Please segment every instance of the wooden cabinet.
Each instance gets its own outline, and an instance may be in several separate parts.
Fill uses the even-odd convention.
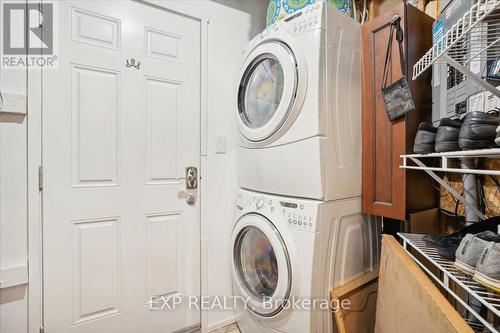
[[[408,213],[422,210],[438,206],[438,196],[429,177],[423,171],[412,171],[399,168],[401,154],[411,153],[417,128],[421,121],[430,121],[431,117],[432,101],[430,69],[415,81],[411,80],[413,64],[432,46],[432,27],[433,19],[412,6],[403,3],[362,26],[363,102],[363,212],[369,214],[401,220],[405,220]],[[407,66],[406,70],[416,108],[405,116],[392,122],[388,119],[381,93],[381,86],[390,28],[391,19],[396,14],[400,16],[404,37],[403,45]],[[398,44],[394,38],[392,45],[392,60],[388,73],[388,84],[401,78],[402,72],[399,60]]]

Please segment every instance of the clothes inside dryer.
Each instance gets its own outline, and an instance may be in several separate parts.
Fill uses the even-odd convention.
[[[277,110],[283,94],[284,84],[284,75],[282,66],[276,58],[269,56],[259,60],[252,66],[243,79],[242,86],[240,92],[240,116],[243,122],[250,128],[258,128],[268,123],[271,118],[273,117]]]

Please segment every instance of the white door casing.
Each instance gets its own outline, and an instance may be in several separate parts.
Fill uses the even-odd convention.
[[[130,1],[60,1],[59,6],[59,69],[43,71],[43,132],[42,139],[44,176],[43,209],[45,328],[51,332],[170,332],[200,324],[199,310],[189,310],[179,304],[175,310],[150,310],[151,297],[179,295],[196,296],[200,294],[199,250],[200,244],[199,203],[189,206],[185,201],[188,193],[198,197],[199,190],[185,190],[184,169],[189,166],[199,167],[200,145],[200,22],[191,18]]]

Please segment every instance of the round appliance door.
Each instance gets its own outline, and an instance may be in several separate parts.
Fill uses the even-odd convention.
[[[288,299],[290,294],[291,282],[291,269],[289,255],[282,237],[272,223],[263,216],[258,214],[247,214],[238,220],[233,233],[233,271],[236,287],[246,303],[249,310],[262,317],[268,317],[273,316],[280,312]]]
[[[265,140],[273,135],[289,117],[295,101],[298,84],[297,62],[293,53],[289,47],[283,43],[275,41],[261,44],[250,53],[245,62],[239,78],[238,101],[238,111],[237,124],[242,135],[248,140],[257,142]]]

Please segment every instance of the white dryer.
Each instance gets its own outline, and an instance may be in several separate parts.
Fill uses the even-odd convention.
[[[270,193],[323,200],[333,200],[361,195],[361,92],[360,25],[350,17],[323,2],[318,2],[270,26],[251,41],[244,52],[243,62],[238,79],[236,118],[240,136],[240,146],[238,159],[240,187]]]
[[[232,268],[234,293],[238,302],[237,321],[242,333],[282,332],[287,333],[307,333],[332,332],[332,316],[330,311],[321,305],[329,301],[329,292],[332,288],[343,284],[377,265],[379,250],[379,230],[361,214],[361,202],[359,198],[327,202],[268,195],[243,190],[239,190],[236,201],[236,219],[232,236]],[[308,301],[315,301],[316,305],[307,305]]]

